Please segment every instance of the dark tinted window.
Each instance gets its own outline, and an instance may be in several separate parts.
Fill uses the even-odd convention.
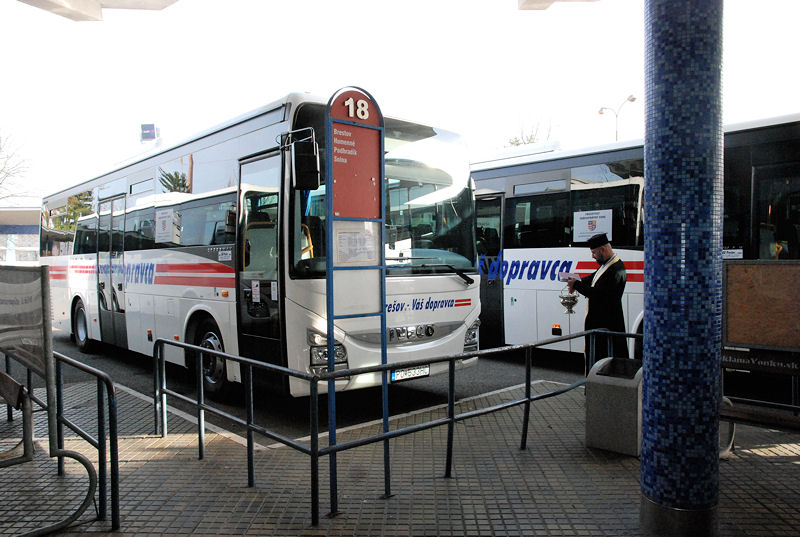
[[[90,219],[82,220],[77,223],[75,236],[74,249],[74,254],[92,254],[97,253],[97,218],[95,217]]]

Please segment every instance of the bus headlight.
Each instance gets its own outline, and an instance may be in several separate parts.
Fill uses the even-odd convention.
[[[464,343],[464,351],[466,352],[478,350],[479,331],[480,321],[478,318],[467,330],[465,334]]]
[[[308,342],[310,346],[310,369],[312,373],[318,374],[328,371],[328,353],[327,340],[326,336],[309,330],[308,333]],[[347,353],[343,344],[336,342],[334,344],[334,370],[339,369],[346,368],[347,360]],[[343,368],[338,366],[345,363]]]

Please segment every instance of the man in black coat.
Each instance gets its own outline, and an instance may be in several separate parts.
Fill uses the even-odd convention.
[[[626,283],[626,269],[618,255],[614,253],[605,232],[591,237],[588,242],[592,256],[600,266],[598,270],[582,279],[570,278],[567,283],[570,292],[578,291],[588,299],[587,314],[585,320],[585,330],[603,328],[617,332],[626,332],[623,310],[621,301]],[[618,336],[612,338],[613,352],[611,356],[628,358],[627,338]],[[595,336],[595,357],[599,359],[608,356],[608,336]],[[586,337],[586,351],[588,359],[589,348],[589,338]],[[587,366],[587,371],[596,360],[592,359]]]

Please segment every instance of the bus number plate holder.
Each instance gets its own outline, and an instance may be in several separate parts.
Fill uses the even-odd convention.
[[[426,364],[418,366],[395,370],[391,370],[390,378],[392,382],[396,382],[429,376],[430,372],[430,366]]]

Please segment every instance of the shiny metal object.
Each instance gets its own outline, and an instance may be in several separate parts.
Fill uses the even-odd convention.
[[[579,298],[577,294],[569,292],[567,285],[561,291],[559,295],[560,302],[565,308],[564,314],[571,314],[575,313],[573,308],[577,303]]]

